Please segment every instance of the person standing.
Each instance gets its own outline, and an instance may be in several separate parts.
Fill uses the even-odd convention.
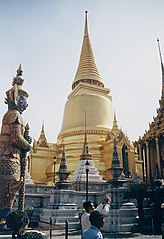
[[[102,227],[103,227],[104,222],[103,215],[97,211],[93,211],[90,215],[89,217],[91,225],[88,229],[84,231],[82,236],[84,236],[81,238],[86,239],[103,239],[103,236],[99,229]]]
[[[100,213],[104,215],[108,215],[109,213],[111,200],[110,197],[105,197],[100,205],[99,204],[95,210],[100,212]]]
[[[95,207],[94,209],[94,204],[92,202],[88,201],[87,201],[83,203],[83,208],[84,206],[85,211],[81,218],[81,222],[82,230],[83,231],[89,228],[91,224],[89,218],[90,214],[94,211]]]

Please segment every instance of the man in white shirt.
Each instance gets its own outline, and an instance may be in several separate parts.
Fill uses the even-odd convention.
[[[101,204],[99,205],[98,206],[95,210],[100,212],[100,213],[104,215],[108,215],[109,214],[111,199],[109,197],[105,197],[107,198],[104,198]]]
[[[89,228],[91,225],[89,218],[89,217],[91,213],[92,212],[93,212],[95,208],[94,207],[93,203],[89,201],[87,201],[83,203],[83,208],[84,206],[85,211],[81,218],[81,222],[82,230],[83,231]]]

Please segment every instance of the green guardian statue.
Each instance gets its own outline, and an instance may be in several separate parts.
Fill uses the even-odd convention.
[[[22,182],[21,175],[21,167],[20,167],[22,160],[25,160],[26,154],[30,149],[31,138],[25,131],[22,116],[23,111],[27,108],[28,104],[27,103],[28,93],[22,89],[22,85],[24,81],[22,78],[22,74],[23,72],[20,65],[17,71],[17,75],[13,78],[12,87],[6,92],[6,96],[5,102],[8,106],[8,110],[3,117],[1,130],[0,137],[0,220],[5,219],[7,214],[13,206],[14,201],[16,192],[18,191],[21,186]]]

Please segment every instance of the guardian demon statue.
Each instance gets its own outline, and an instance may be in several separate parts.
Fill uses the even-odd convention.
[[[8,106],[8,110],[3,117],[0,138],[0,220],[5,219],[7,213],[12,207],[15,199],[15,195],[21,186],[22,182],[21,173],[21,168],[20,166],[22,162],[26,157],[26,153],[30,150],[31,136],[27,135],[24,128],[22,116],[21,115],[28,105],[27,102],[28,93],[22,89],[22,85],[24,81],[22,78],[22,70],[20,65],[17,71],[17,74],[15,78],[13,78],[12,86],[6,93],[7,99],[6,97],[5,102]]]

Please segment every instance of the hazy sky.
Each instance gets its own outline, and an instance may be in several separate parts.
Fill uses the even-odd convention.
[[[15,76],[20,62],[24,71],[23,77],[25,78],[23,88],[28,91],[30,96],[28,101],[29,107],[23,115],[24,120],[30,124],[32,138],[38,139],[40,133],[43,119],[45,123],[45,130],[48,142],[56,142],[57,136],[60,131],[63,116],[64,106],[68,96],[71,91],[71,86],[75,75],[79,60],[83,36],[84,26],[84,12],[88,9],[88,15],[89,33],[96,64],[106,88],[110,88],[110,93],[113,100],[113,106],[117,115],[118,124],[128,136],[131,141],[137,140],[139,135],[143,135],[144,131],[148,129],[148,125],[152,121],[152,117],[156,115],[156,109],[159,105],[159,99],[161,95],[161,74],[160,63],[156,39],[160,38],[161,49],[164,57],[164,0],[43,0],[0,0],[0,112],[1,120],[8,107],[4,103],[5,93],[11,86],[13,76]]]

